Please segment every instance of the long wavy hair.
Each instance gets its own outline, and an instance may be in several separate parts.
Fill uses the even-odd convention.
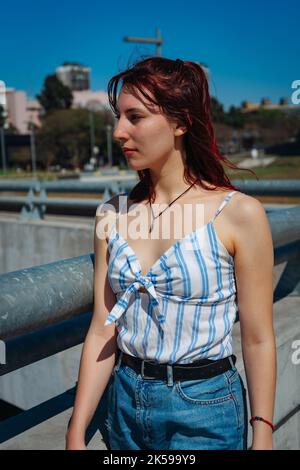
[[[222,155],[217,145],[212,124],[211,109],[211,100],[206,75],[202,67],[197,63],[191,61],[173,60],[157,56],[152,56],[137,62],[126,70],[112,77],[108,84],[108,97],[110,106],[115,116],[120,116],[117,104],[118,96],[118,86],[120,82],[124,89],[140,100],[139,92],[151,103],[158,106],[167,119],[175,120],[185,126],[187,130],[183,137],[185,151],[184,168],[184,178],[187,183],[198,185],[205,189],[212,190],[219,188],[237,189],[230,181],[224,170],[222,163],[231,169],[243,170]],[[155,192],[151,178],[149,169],[137,170],[140,180],[131,191],[129,197],[136,202],[146,199],[154,203],[155,197]],[[206,186],[205,181],[214,186],[213,188]]]

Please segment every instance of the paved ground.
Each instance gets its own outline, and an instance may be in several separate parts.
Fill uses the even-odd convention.
[[[262,158],[258,157],[259,158],[247,158],[243,160],[244,161],[238,163],[238,166],[241,168],[251,168],[264,166],[264,167],[269,165],[275,161],[276,159],[276,157],[266,157]]]

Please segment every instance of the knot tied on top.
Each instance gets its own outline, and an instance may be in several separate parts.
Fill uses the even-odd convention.
[[[109,313],[105,322],[105,326],[109,325],[114,322],[119,320],[126,312],[130,299],[134,292],[139,291],[139,292],[148,293],[150,297],[150,300],[153,311],[159,323],[164,323],[164,317],[160,313],[159,307],[159,303],[156,291],[154,286],[151,280],[148,276],[143,276],[140,272],[136,274],[134,282],[128,286],[116,303],[113,308]]]

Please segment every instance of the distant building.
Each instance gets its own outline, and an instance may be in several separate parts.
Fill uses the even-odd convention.
[[[56,68],[56,75],[63,84],[69,87],[72,91],[76,91],[89,90],[90,88],[90,77],[91,69],[82,65],[78,63],[72,62],[65,62],[63,65]]]
[[[281,110],[286,111],[295,110],[299,110],[299,106],[290,104],[288,102],[288,98],[280,98],[279,102],[278,104],[274,103],[272,103],[270,99],[266,98],[262,98],[260,103],[255,103],[248,101],[243,101],[241,104],[241,111],[247,113],[245,112],[249,112],[260,109]]]
[[[39,127],[40,123],[39,116],[41,111],[41,107],[37,100],[28,100],[26,93],[23,91],[17,91],[12,88],[6,88],[6,104],[7,120],[17,129],[19,133],[24,134],[28,133],[28,127],[30,123],[32,123]]]
[[[73,99],[72,108],[85,108],[89,109],[93,111],[100,111],[104,109],[110,109],[109,107],[108,96],[106,92],[100,91],[85,90],[83,91],[73,91]]]
[[[55,72],[60,81],[71,89],[73,96],[72,108],[78,109],[79,108],[91,110],[95,112],[103,110],[110,110],[107,92],[98,90],[94,91],[90,89],[90,80],[91,68],[87,67],[75,62],[64,62],[62,65],[56,68]],[[25,91],[17,91],[10,87],[6,91],[6,97],[8,117],[8,121],[12,123],[22,135],[28,133],[28,124],[33,122],[36,126],[40,126],[40,117],[43,111],[42,107],[38,101],[28,99]],[[202,67],[209,82],[210,70],[206,64],[199,62],[195,62]]]
[[[7,113],[7,121],[11,123],[21,134],[27,134],[29,131],[29,123],[34,123],[38,128],[40,125],[40,117],[43,111],[39,102],[28,98],[26,92],[22,91],[17,91],[13,88],[5,88],[6,102],[5,109]],[[73,91],[73,99],[72,108],[84,108],[89,109],[95,112],[107,109],[109,109],[108,97],[106,92],[102,91],[82,90],[84,91]]]

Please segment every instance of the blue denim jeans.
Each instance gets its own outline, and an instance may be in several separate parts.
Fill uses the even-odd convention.
[[[112,379],[109,383],[108,396],[107,428],[110,450],[243,450],[247,450],[247,435],[248,423],[246,397],[246,391],[241,378],[234,365],[231,369],[212,378],[183,381],[167,381],[143,378],[127,365],[120,364],[120,358],[115,366]]]

